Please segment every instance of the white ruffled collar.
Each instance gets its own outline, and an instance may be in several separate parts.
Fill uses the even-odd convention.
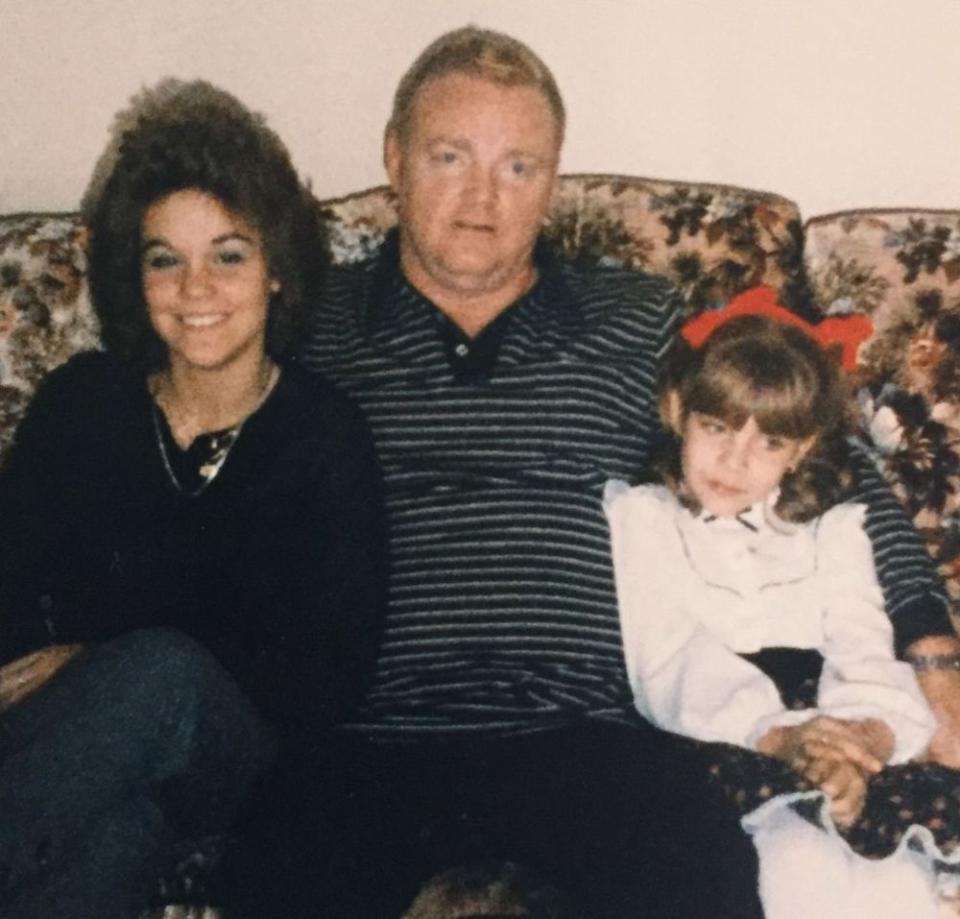
[[[792,535],[802,526],[782,520],[777,514],[775,508],[780,495],[780,489],[776,488],[762,500],[755,503],[734,517],[722,517],[703,511],[690,515],[699,523],[721,529],[730,528],[735,531],[740,527],[755,533],[770,531],[784,535]]]
[[[694,571],[707,583],[745,595],[773,586],[800,580],[814,574],[817,564],[814,524],[791,524],[779,518],[774,510],[779,493],[777,489],[764,500],[756,503],[735,517],[719,517],[701,512],[696,514],[678,505],[675,521],[684,551]]]

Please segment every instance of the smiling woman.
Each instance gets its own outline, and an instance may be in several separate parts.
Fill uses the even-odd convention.
[[[150,206],[143,217],[143,286],[150,326],[168,350],[168,366],[150,377],[151,391],[165,414],[176,442],[186,449],[199,432],[236,425],[260,403],[277,380],[277,366],[264,352],[269,294],[279,292],[279,282],[270,278],[259,232],[243,219],[227,210],[218,199],[198,190],[187,189],[171,193]],[[217,399],[203,397],[213,386],[218,391]]]
[[[275,769],[320,770],[305,761],[366,686],[379,635],[383,588],[383,532],[379,472],[367,427],[357,409],[321,378],[299,371],[287,355],[317,280],[322,248],[310,202],[278,137],[233,97],[207,84],[166,82],[139,99],[107,163],[108,176],[92,186],[83,210],[90,231],[89,280],[107,352],[80,354],[46,378],[18,431],[0,480],[0,693],[15,673],[17,690],[0,717],[0,901],[18,917],[128,919],[149,904],[151,887],[199,842],[227,833],[240,802],[281,751]],[[54,645],[65,665],[48,677],[32,673],[29,654]]]
[[[231,214],[215,197],[193,190],[182,190],[165,197],[148,209],[143,220],[143,264],[144,292],[152,327],[170,351],[170,362],[181,371],[221,368],[263,356],[268,294],[279,290],[279,284],[269,278],[259,233],[242,219]]]

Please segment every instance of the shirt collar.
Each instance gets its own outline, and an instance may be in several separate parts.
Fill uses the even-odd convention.
[[[811,576],[817,569],[817,552],[814,525],[788,523],[777,517],[773,509],[779,496],[776,490],[763,501],[758,502],[736,517],[712,517],[708,514],[694,514],[685,508],[680,509],[676,518],[677,531],[688,562],[699,577],[707,583],[742,596],[748,596],[770,585],[785,584]]]
[[[438,308],[406,279],[400,266],[399,231],[395,228],[388,233],[380,249],[365,307],[365,318],[368,335],[379,346],[392,351],[403,350],[405,359],[411,363],[449,366],[444,348],[424,348],[425,341],[437,339]],[[507,308],[502,315],[510,314],[496,357],[497,366],[523,363],[554,348],[568,339],[574,330],[582,325],[581,310],[567,282],[562,263],[551,244],[541,236],[535,245],[533,258],[537,271],[537,279],[532,288]]]
[[[747,531],[755,533],[770,533],[782,535],[790,535],[798,530],[799,525],[784,520],[777,515],[775,508],[780,495],[780,489],[776,488],[767,496],[733,517],[721,517],[701,511],[694,516],[698,523],[716,529],[728,530],[735,532],[742,528]]]

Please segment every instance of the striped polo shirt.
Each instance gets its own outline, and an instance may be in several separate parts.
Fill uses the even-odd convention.
[[[532,289],[510,308],[490,373],[464,376],[453,369],[437,322],[437,308],[406,282],[400,270],[395,235],[371,261],[331,269],[301,360],[351,393],[369,417],[384,473],[391,548],[389,603],[376,677],[357,727],[385,739],[403,739],[426,733],[476,732],[511,733],[554,727],[582,715],[618,719],[630,717],[632,702],[624,665],[602,492],[608,478],[638,481],[659,430],[655,395],[657,362],[675,333],[680,300],[667,280],[618,268],[581,268],[558,261],[542,243],[537,250],[538,280]],[[933,619],[945,615],[928,559],[915,536],[906,539],[909,552],[898,549],[912,529],[895,504],[880,522],[904,607],[922,605]]]

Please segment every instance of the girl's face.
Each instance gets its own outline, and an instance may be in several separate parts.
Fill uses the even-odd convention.
[[[260,234],[244,220],[230,211],[216,198],[196,190],[182,190],[162,198],[147,209],[143,221],[142,277],[144,294],[152,327],[168,347],[172,367],[217,369],[245,360],[256,366],[263,355],[269,296],[279,286],[270,278]]]
[[[697,412],[691,412],[680,420],[679,430],[682,440],[682,470],[686,486],[698,500],[706,512],[724,517],[732,517],[764,498],[778,486],[784,475],[800,461],[814,444],[815,436],[802,440],[768,435],[761,431],[752,416],[737,430],[718,418]]]

